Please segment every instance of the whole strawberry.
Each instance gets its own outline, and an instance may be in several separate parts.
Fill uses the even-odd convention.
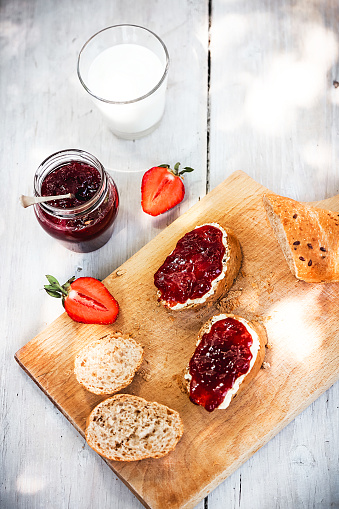
[[[156,216],[165,212],[172,208],[181,202],[185,195],[185,189],[182,175],[187,172],[192,172],[194,168],[186,167],[179,171],[180,162],[177,162],[172,170],[168,164],[163,164],[148,170],[143,176],[141,188],[141,203],[143,211],[152,216]]]
[[[76,322],[96,324],[109,324],[114,322],[118,316],[119,306],[117,302],[104,285],[98,280],[92,277],[70,278],[64,285],[60,285],[56,278],[50,275],[45,275],[50,285],[44,285],[44,288],[49,295],[56,298],[62,298],[62,303],[68,315]]]

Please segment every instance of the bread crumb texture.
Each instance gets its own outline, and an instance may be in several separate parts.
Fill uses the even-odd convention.
[[[75,359],[74,370],[77,380],[89,391],[96,394],[112,394],[125,387],[130,384],[133,379],[135,373],[141,364],[143,356],[143,349],[132,337],[124,336],[120,333],[114,333],[106,335],[102,338],[95,340],[81,350]]]
[[[183,432],[183,425],[178,412],[156,402],[149,402],[139,397],[127,394],[120,394],[107,399],[94,408],[88,419],[88,423],[86,431],[86,439],[90,447],[100,454],[108,459],[119,461],[133,461],[148,458],[160,458],[174,449]]]

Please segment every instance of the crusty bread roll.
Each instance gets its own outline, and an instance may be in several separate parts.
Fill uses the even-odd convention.
[[[197,229],[207,226],[211,226],[218,229],[221,233],[222,243],[225,248],[224,254],[220,260],[220,266],[221,272],[211,281],[211,285],[208,291],[203,295],[198,298],[192,298],[188,297],[184,302],[180,302],[173,300],[169,301],[163,294],[156,281],[157,276],[167,262],[172,256],[175,250],[170,253],[155,275],[155,284],[158,289],[157,294],[159,302],[164,306],[169,309],[177,311],[193,308],[197,308],[214,302],[224,294],[229,291],[240,269],[242,258],[242,254],[240,244],[234,233],[230,228],[224,227],[216,223],[207,223],[199,225],[189,233],[193,233]],[[173,270],[170,274],[166,273],[163,284],[167,291],[171,286],[172,282],[176,283],[178,277],[182,279],[183,286],[196,285],[205,282],[200,277],[194,266],[194,261],[189,270],[182,268],[181,263],[180,256],[176,256],[173,264]],[[204,251],[199,247],[199,253],[191,253],[204,263],[208,262],[211,256],[209,247]],[[178,242],[182,242],[183,236]]]
[[[82,349],[75,357],[74,368],[74,372],[77,379],[87,390],[93,393],[102,395],[115,393],[131,383],[136,372],[142,363],[143,355],[143,347],[132,338],[118,332],[108,334],[101,338],[93,341]]]
[[[90,414],[87,420],[86,437],[88,445],[101,455],[108,459],[118,461],[134,461],[149,458],[160,458],[173,450],[183,433],[183,425],[179,413],[161,404],[154,402],[149,402],[139,397],[127,394],[119,394],[105,400],[97,405]]]
[[[339,281],[339,218],[337,213],[311,206],[306,205],[288,198],[269,193],[262,196],[267,215],[275,235],[278,241],[292,273],[299,279],[308,282],[330,282]]]
[[[192,402],[201,405],[209,411],[225,409],[229,406],[234,397],[240,394],[254,378],[260,369],[265,357],[265,347],[267,340],[265,328],[256,322],[251,322],[242,317],[231,314],[220,314],[214,316],[203,325],[199,332],[196,344],[196,349],[184,373],[184,386]],[[248,359],[246,351],[236,347],[238,335],[231,338],[225,333],[224,337],[219,331],[216,337],[221,338],[222,343],[203,335],[208,335],[214,325],[224,320],[228,321],[230,330],[241,331],[236,334],[248,334],[253,341],[249,348],[252,359]],[[194,370],[198,363],[202,375],[197,377]],[[237,365],[237,370],[241,370],[241,374],[235,375],[234,369]],[[198,348],[202,341],[202,348]],[[231,387],[226,387],[229,382]]]

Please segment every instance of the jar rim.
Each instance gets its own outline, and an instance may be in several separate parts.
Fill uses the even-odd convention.
[[[75,160],[90,162],[99,172],[101,177],[99,189],[96,192],[89,200],[80,205],[69,208],[63,208],[52,206],[47,202],[39,203],[37,206],[41,207],[47,213],[63,218],[75,217],[84,213],[84,212],[89,213],[93,208],[97,206],[99,201],[104,198],[104,191],[106,191],[107,185],[106,171],[101,162],[93,155],[86,151],[79,149],[63,149],[65,150],[58,151],[50,155],[44,159],[37,169],[34,176],[34,196],[41,197],[41,185],[47,176],[61,166]],[[50,168],[46,165],[50,164]]]
[[[100,30],[94,34],[85,42],[80,51],[78,56],[77,67],[77,71],[78,77],[80,82],[84,88],[91,96],[100,101],[110,104],[114,104],[118,105],[125,104],[130,104],[138,102],[143,100],[150,96],[159,89],[168,74],[170,59],[168,50],[165,44],[159,36],[149,29],[139,25],[133,24],[119,24],[106,27]],[[119,28],[121,27],[130,27],[139,29],[149,33],[156,38],[161,45],[165,53],[166,63],[162,76],[156,85],[147,93],[137,98],[125,101],[116,101],[107,99],[100,96],[94,93],[85,82],[81,73],[80,66],[81,68],[81,58],[85,49],[91,42],[94,38],[106,31],[112,29]]]

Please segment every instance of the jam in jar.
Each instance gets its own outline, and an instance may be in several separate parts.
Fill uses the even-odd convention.
[[[47,233],[59,241],[70,250],[78,252],[89,252],[100,248],[110,239],[119,205],[119,197],[117,188],[112,178],[105,170],[101,163],[92,155],[84,151],[73,149],[69,149],[54,154],[49,157],[40,165],[35,174],[34,185],[35,196],[53,196],[72,193],[73,198],[52,201],[34,205],[35,212],[38,222]]]

